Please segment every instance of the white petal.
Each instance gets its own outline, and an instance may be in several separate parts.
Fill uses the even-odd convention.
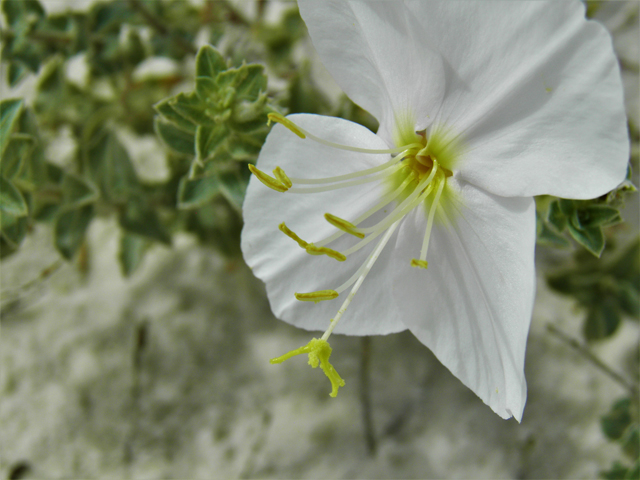
[[[348,294],[348,289],[336,299],[315,304],[296,300],[293,294],[336,288],[344,282],[355,272],[375,246],[374,242],[340,262],[326,256],[311,256],[277,229],[282,221],[306,242],[316,242],[334,233],[336,229],[326,222],[322,215],[328,212],[350,221],[378,202],[384,191],[378,184],[372,183],[323,193],[309,194],[277,193],[252,177],[243,207],[244,223],[241,245],[245,260],[256,276],[265,282],[272,310],[277,317],[298,327],[310,330],[325,330]],[[282,167],[289,177],[316,178],[345,174],[379,165],[389,160],[391,155],[355,153],[323,146],[308,139],[302,140],[280,125],[276,125],[269,135],[258,159],[257,167],[268,173],[277,166]],[[391,240],[334,332],[355,335],[387,334],[407,329],[400,320],[385,274],[395,239]],[[389,148],[383,140],[364,127],[341,119],[311,115],[290,115],[290,119],[303,128],[323,139],[352,146],[375,149]],[[339,250],[344,250],[359,240],[347,234],[327,246]]]
[[[499,195],[522,196],[546,194],[579,199],[596,197],[614,188],[624,179],[629,155],[629,146],[620,75],[610,36],[600,24],[584,19],[584,5],[580,1],[456,2],[434,2],[414,1],[408,5],[422,25],[430,45],[442,55],[447,69],[447,93],[434,123],[447,126],[463,138],[466,152],[459,166],[462,178]]]
[[[499,415],[504,418],[514,417],[520,422],[526,399],[526,384],[524,376],[524,357],[535,292],[534,256],[535,234],[535,206],[532,198],[507,198],[494,196],[469,184],[449,179],[449,184],[460,193],[459,215],[447,214],[452,223],[446,227],[442,224],[434,226],[428,253],[428,270],[409,266],[410,259],[418,257],[426,223],[425,209],[415,209],[401,225],[393,261],[394,294],[403,315],[403,321],[419,340],[432,350],[445,366]]]
[[[350,2],[334,0],[300,0],[299,5],[301,15],[307,26],[313,43],[323,63],[340,86],[352,100],[376,117],[380,122],[379,134],[388,141],[391,137],[396,115],[413,114],[417,131],[425,128],[433,121],[429,115],[436,112],[444,92],[444,72],[441,57],[426,44],[424,33],[412,14],[397,2]]]

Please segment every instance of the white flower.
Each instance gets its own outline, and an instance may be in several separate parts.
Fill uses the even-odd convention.
[[[599,24],[585,19],[582,2],[519,2],[392,1],[363,2],[299,0],[300,11],[322,62],[351,99],[374,115],[381,122],[377,134],[347,120],[313,115],[271,116],[277,122],[261,151],[245,200],[242,245],[245,258],[255,274],[265,282],[274,315],[307,330],[327,330],[323,337],[275,361],[308,352],[313,367],[320,363],[332,382],[334,395],[343,382],[328,361],[330,349],[326,340],[331,332],[353,335],[387,334],[408,329],[445,365],[501,417],[521,419],[526,399],[524,357],[535,292],[535,211],[533,195],[547,194],[576,199],[597,198],[615,187],[625,178],[629,149],[619,70],[608,33]],[[275,179],[262,172],[274,170]]]

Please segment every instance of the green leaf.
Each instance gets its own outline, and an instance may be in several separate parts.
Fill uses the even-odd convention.
[[[612,274],[619,279],[626,279],[634,285],[636,289],[640,290],[640,278],[639,274],[640,270],[640,239],[635,239],[627,248],[616,260],[609,269]]]
[[[564,294],[569,295],[575,292],[576,288],[575,284],[572,280],[574,277],[574,272],[568,273],[563,273],[555,275],[551,275],[547,277],[547,282],[550,287],[555,290],[559,292]],[[580,288],[585,288],[583,287],[577,287]]]
[[[35,138],[31,135],[16,133],[11,136],[0,161],[0,169],[2,176],[11,180],[19,173],[25,159],[27,159],[35,144]]]
[[[65,175],[65,171],[60,167],[56,165],[51,163],[46,163],[46,175],[48,182],[57,185],[61,185]]]
[[[201,47],[196,57],[196,77],[209,77],[214,78],[221,72],[227,69],[227,66],[225,61],[221,54],[214,48],[208,45]]]
[[[219,106],[212,103],[218,98],[218,88],[214,80],[209,77],[196,77],[196,82],[195,91],[204,109],[205,108],[218,108]],[[229,107],[226,105],[221,107],[224,108]]]
[[[113,132],[104,132],[93,147],[88,151],[88,161],[93,180],[98,184],[105,197],[109,200],[117,202],[126,202],[131,195],[139,189],[139,183],[132,163],[126,150],[119,141]]]
[[[150,207],[145,199],[140,197],[134,197],[129,200],[126,205],[124,211],[120,216],[120,224],[123,229],[130,233],[136,234],[169,245],[171,244],[171,238],[165,228],[162,224],[155,210]]]
[[[184,131],[163,120],[158,117],[154,117],[154,130],[158,136],[166,146],[178,153],[190,155],[195,155],[195,135]]]
[[[7,81],[10,87],[14,87],[25,77],[32,71],[26,64],[19,60],[15,59],[9,62],[7,70]]]
[[[69,260],[72,259],[82,244],[87,229],[94,215],[94,210],[92,205],[87,205],[79,208],[66,211],[59,215],[56,221],[54,229],[55,246],[64,258]]]
[[[566,216],[568,217],[572,215],[575,209],[575,203],[573,200],[565,199],[559,199],[558,202],[559,208],[562,213]]]
[[[640,476],[640,459],[637,459],[634,463],[632,467],[628,470],[626,475],[623,480],[637,480]]]
[[[637,423],[636,423],[629,426],[626,430],[623,436],[622,441],[622,447],[623,451],[629,458],[634,459],[639,458],[640,454],[640,434],[639,427]]]
[[[621,322],[621,316],[618,305],[614,298],[610,297],[606,297],[603,299],[599,299],[597,303],[593,304],[590,309],[583,328],[583,332],[586,339],[590,341],[597,340],[601,340],[610,336],[617,330]]]
[[[262,65],[254,64],[240,66],[240,73],[238,76],[239,83],[236,88],[236,97],[240,100],[254,101],[258,100],[260,94],[266,92],[267,88],[267,78],[264,74],[264,68]]]
[[[214,120],[205,113],[206,106],[193,91],[192,93],[188,94],[182,93],[177,95],[169,100],[169,105],[179,114],[191,122],[196,125],[211,125],[215,123]]]
[[[196,133],[196,152],[198,160],[203,163],[213,157],[217,150],[226,139],[229,133],[229,132],[225,124],[219,124],[221,125],[211,126],[202,125],[198,126]]]
[[[12,251],[16,249],[22,241],[26,235],[28,221],[28,217],[24,216],[18,217],[5,212],[0,215],[0,229],[2,238],[7,244],[7,245]],[[4,251],[1,255],[4,256]]]
[[[198,208],[210,202],[220,194],[220,186],[217,177],[214,175],[193,179],[189,179],[185,176],[180,182],[178,192],[178,209],[189,209]]]
[[[266,96],[261,99],[253,103],[245,102],[239,102],[234,105],[233,113],[229,122],[230,128],[239,133],[251,133],[267,125],[268,119],[266,109]]]
[[[631,423],[632,419],[631,412],[631,400],[628,398],[623,398],[616,401],[612,406],[609,412],[601,418],[601,427],[604,433],[609,439],[614,440],[620,439],[627,428]]]
[[[620,305],[623,311],[633,319],[638,320],[640,317],[640,293],[636,287],[630,282],[621,279],[618,284],[618,292]]]
[[[196,125],[175,110],[172,106],[173,97],[164,100],[154,105],[155,110],[159,113],[167,120],[173,124],[178,128],[188,133],[195,134]]]
[[[0,210],[2,211],[2,215],[7,214],[12,216],[19,217],[28,215],[28,208],[22,193],[14,186],[12,182],[0,176]]]
[[[29,155],[23,159],[23,163],[19,173],[14,180],[18,184],[24,189],[34,190],[46,182],[46,167],[47,163],[44,158],[44,150],[42,144],[38,139],[39,135],[36,118],[31,109],[25,109],[19,119],[19,132],[30,135],[36,140]]]
[[[265,137],[259,131],[259,134],[253,135],[234,134],[227,143],[227,150],[234,160],[241,161],[248,161],[256,159],[265,141]]]
[[[131,18],[134,14],[127,2],[116,1],[116,2],[94,4],[90,11],[91,21],[89,27],[93,33],[118,33],[124,23],[128,23]]]
[[[570,233],[572,237],[594,255],[600,257],[605,245],[605,240],[604,235],[600,227],[588,227],[581,229],[576,228],[574,221],[570,221],[567,225]]]
[[[620,212],[616,209],[605,205],[589,205],[588,207],[578,210],[578,216],[581,226],[606,226],[621,222]]]
[[[45,17],[45,11],[44,9],[38,0],[2,0],[2,10],[8,23],[14,28],[24,21],[29,20],[31,16],[37,19],[41,19]]]
[[[218,175],[218,179],[220,190],[223,195],[234,208],[237,212],[242,213],[242,206],[246,192],[248,181],[247,179],[243,179],[239,173],[233,171],[231,172],[225,172]],[[247,168],[246,171],[250,171]]]
[[[120,243],[119,258],[121,268],[124,275],[128,277],[139,267],[149,245],[149,241],[143,237],[131,233],[123,232]]]
[[[4,156],[4,152],[8,145],[10,137],[19,118],[23,107],[23,99],[7,99],[0,102],[0,157]]]
[[[95,187],[81,178],[70,173],[66,173],[63,178],[62,182],[62,186],[65,208],[75,208],[92,203],[98,200],[99,196],[99,193]]]
[[[558,232],[562,232],[566,226],[567,220],[567,216],[562,212],[558,199],[550,203],[547,219],[550,223],[555,227]]]
[[[541,227],[539,233],[538,231],[537,240],[540,244],[562,248],[566,248],[570,246],[570,242],[562,235],[555,232],[553,229],[549,228],[545,221],[541,221]]]
[[[618,461],[617,461],[612,464],[611,470],[599,472],[603,479],[608,480],[626,480],[629,469],[623,465]],[[637,480],[636,476],[633,480]]]
[[[232,68],[225,71],[217,75],[215,80],[219,90],[222,92],[226,89],[231,92],[235,95],[235,88],[238,86],[242,79],[243,72],[239,69]]]

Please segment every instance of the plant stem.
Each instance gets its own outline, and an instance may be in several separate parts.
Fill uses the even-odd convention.
[[[638,386],[631,383],[622,375],[612,369],[590,351],[588,347],[551,324],[547,324],[547,330],[575,350],[594,365],[627,390],[633,398],[638,399],[640,396]]]
[[[367,453],[371,456],[375,455],[377,448],[377,444],[373,422],[371,403],[370,384],[370,362],[371,338],[366,336],[361,338],[360,379],[360,400],[362,412],[363,426],[363,431],[365,443],[367,449]]]

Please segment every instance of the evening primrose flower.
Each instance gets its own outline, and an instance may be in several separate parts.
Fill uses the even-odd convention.
[[[264,282],[274,315],[302,329],[326,331],[323,336],[271,362],[279,362],[299,354],[308,354],[311,366],[321,366],[331,381],[333,397],[344,381],[329,362],[331,334],[382,335],[409,329],[442,363],[501,417],[521,419],[526,398],[524,357],[535,292],[535,195],[547,194],[581,200],[601,196],[625,179],[629,150],[620,74],[608,33],[597,23],[586,20],[582,2],[520,2],[392,1],[361,2],[299,0],[300,11],[321,60],[348,97],[379,119],[378,133],[343,119],[306,114],[269,117],[275,122],[257,161],[245,200],[242,247],[247,263]]]

